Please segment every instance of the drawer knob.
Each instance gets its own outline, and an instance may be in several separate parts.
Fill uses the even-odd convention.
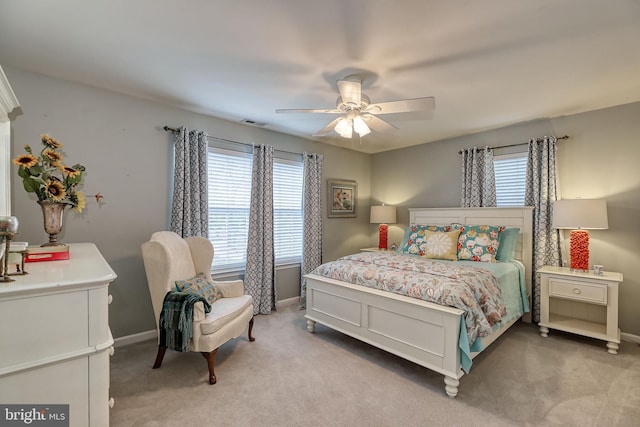
[[[110,398],[108,404],[109,404],[109,408],[113,408],[115,404],[115,402],[114,398]]]
[[[575,294],[580,294],[581,292],[582,291],[578,288],[574,288],[573,291]]]
[[[113,297],[110,293],[108,296],[108,304],[111,304],[113,300]]]

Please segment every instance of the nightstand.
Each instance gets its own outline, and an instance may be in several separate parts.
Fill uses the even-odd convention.
[[[385,249],[381,249],[377,247],[371,247],[369,248],[361,248],[360,251],[363,252],[371,252],[386,251]]]
[[[623,279],[623,274],[615,272],[605,272],[601,275],[595,275],[591,272],[587,273],[576,273],[565,267],[545,266],[538,271],[541,277],[540,316],[540,333],[542,337],[547,337],[550,329],[560,330],[606,341],[609,354],[617,354],[620,341],[620,331],[618,327],[618,287]]]

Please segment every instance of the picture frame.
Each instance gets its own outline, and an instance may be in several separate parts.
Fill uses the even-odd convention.
[[[327,195],[328,217],[331,218],[348,218],[357,216],[357,182],[352,180],[332,179],[327,179]]]

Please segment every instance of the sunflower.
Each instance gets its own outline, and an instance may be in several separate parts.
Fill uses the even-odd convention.
[[[42,134],[41,137],[42,143],[47,146],[54,149],[59,149],[63,147],[63,146],[59,141],[54,138],[49,136],[50,135]]]
[[[52,201],[56,202],[60,202],[64,199],[66,195],[66,190],[65,192],[64,185],[60,181],[56,179],[52,179],[47,182],[46,187],[46,192],[48,196]]]
[[[59,152],[52,149],[45,149],[42,153],[43,157],[45,157],[52,164],[57,164],[62,161],[63,157],[63,155]]]
[[[72,209],[75,212],[80,213],[86,206],[86,199],[84,193],[81,191],[76,191],[76,192],[71,198],[72,202],[76,202]]]
[[[12,161],[15,165],[23,167],[27,169],[32,167],[36,165],[38,161],[36,157],[35,157],[31,154],[23,154]]]
[[[56,139],[46,134],[40,135],[42,146],[37,156],[28,144],[24,144],[25,153],[13,159],[13,163],[18,167],[18,175],[22,180],[24,189],[28,193],[33,193],[39,201],[47,201],[69,205],[77,213],[82,212],[86,206],[86,197],[84,193],[77,191],[77,187],[81,185],[86,168],[78,163],[68,167],[62,162],[67,158],[61,151],[63,145]],[[98,192],[95,196],[98,203],[102,197]]]
[[[65,176],[70,178],[74,178],[80,175],[81,171],[77,169],[75,169],[71,167],[65,166],[61,166],[61,170]]]

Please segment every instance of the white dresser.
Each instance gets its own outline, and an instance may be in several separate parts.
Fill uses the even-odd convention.
[[[113,351],[113,340],[108,323],[108,285],[117,277],[93,243],[70,244],[70,260],[27,263],[24,269],[30,274],[11,276],[15,282],[0,283],[0,404],[69,404],[69,426],[108,426],[110,402],[109,389],[109,358]]]

